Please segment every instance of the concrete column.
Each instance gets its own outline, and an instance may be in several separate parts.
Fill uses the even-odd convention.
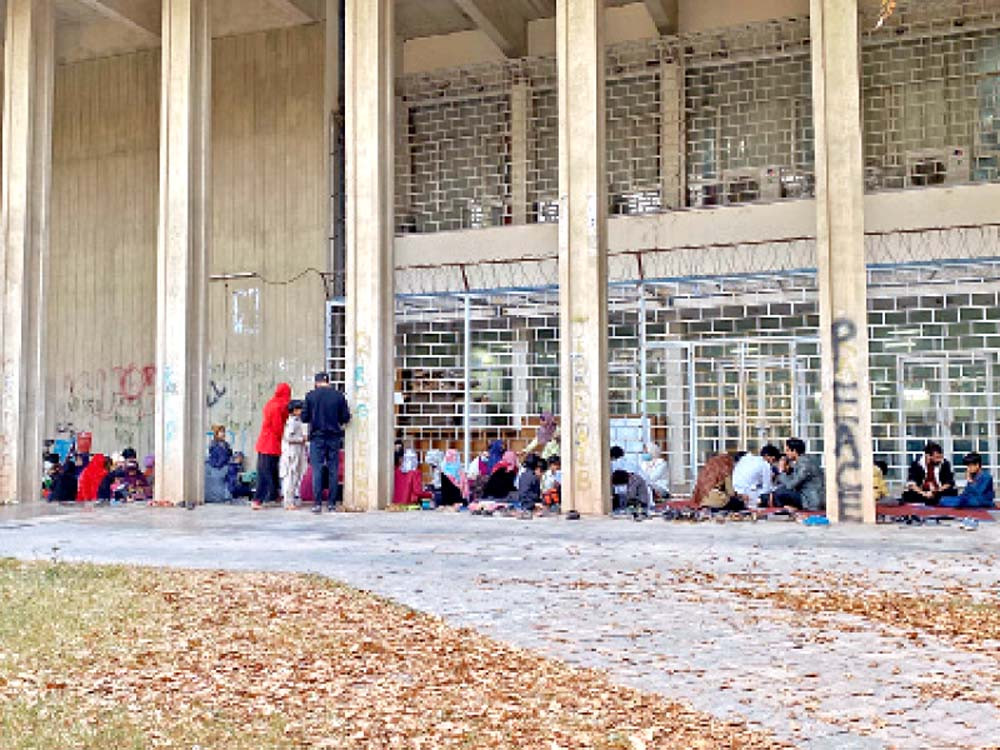
[[[529,142],[528,132],[531,115],[531,86],[525,81],[515,81],[510,92],[511,142],[511,222],[516,225],[527,224],[528,208],[528,178],[529,156],[528,152]]]
[[[156,393],[154,435],[157,464],[156,501],[177,504],[202,502],[204,497],[205,395],[205,352],[207,296],[206,269],[211,233],[211,59],[210,0],[164,0],[162,10],[160,169],[157,281]]]
[[[566,507],[584,513],[598,514],[610,511],[609,438],[607,377],[607,197],[605,129],[604,0],[559,0],[557,6],[557,38],[559,117],[559,187],[560,197],[559,240],[562,454],[564,470],[563,489]]]
[[[832,521],[875,521],[868,344],[860,102],[858,0],[811,0],[811,25],[816,169],[817,253],[820,312],[827,512]]]
[[[0,502],[30,501],[39,497],[42,468],[41,454],[45,419],[45,349],[44,344],[45,294],[48,270],[54,61],[54,18],[51,0],[7,0],[5,38],[2,175],[0,221],[3,236],[0,248],[0,287],[3,291],[0,325],[2,388],[0,395]]]
[[[348,0],[346,11],[346,32],[347,278],[347,394],[355,417],[347,433],[347,461],[345,473],[345,505],[357,510],[384,508],[392,497],[391,449],[393,432],[394,265],[393,261],[394,219],[394,169],[393,136],[395,34],[393,18],[393,0]]]
[[[661,122],[660,142],[661,182],[661,199],[664,208],[676,210],[685,206],[686,165],[685,114],[685,80],[683,62],[680,48],[673,51],[673,57],[662,61],[660,67],[660,78],[661,100],[660,108]]]

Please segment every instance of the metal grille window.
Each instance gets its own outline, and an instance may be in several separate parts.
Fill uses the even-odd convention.
[[[1000,67],[1000,10],[991,2],[944,3],[935,2],[903,4],[884,29],[868,33],[863,41],[862,66],[866,186],[869,191],[1000,180],[997,120]]]

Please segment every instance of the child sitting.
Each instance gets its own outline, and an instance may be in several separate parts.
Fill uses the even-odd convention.
[[[533,516],[534,508],[541,500],[541,469],[538,457],[533,454],[529,454],[524,461],[523,466],[517,477],[517,498],[522,510],[522,518],[529,519]]]
[[[541,482],[542,500],[545,506],[550,509],[558,508],[560,504],[561,474],[561,460],[558,455],[554,455],[548,462],[543,474]]]
[[[941,497],[940,507],[965,508],[990,508],[994,506],[995,496],[993,480],[989,472],[982,468],[982,459],[980,454],[975,451],[966,455],[963,460],[966,468],[968,482],[960,495]]]

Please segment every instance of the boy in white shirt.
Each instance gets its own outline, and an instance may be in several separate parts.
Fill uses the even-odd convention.
[[[759,507],[761,499],[767,500],[773,490],[773,478],[774,472],[773,465],[777,463],[781,454],[777,447],[770,445],[766,445],[760,450],[760,455],[746,454],[737,463],[734,469],[732,477],[733,487],[735,492],[748,508],[755,508]]]
[[[308,464],[307,444],[308,434],[308,427],[302,422],[301,417],[304,405],[302,401],[290,401],[289,406],[290,416],[286,422],[282,438],[279,470],[284,508],[289,511],[300,506],[299,493],[300,485]]]

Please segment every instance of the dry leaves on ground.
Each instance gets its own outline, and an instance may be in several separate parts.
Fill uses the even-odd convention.
[[[0,618],[0,736],[18,720],[11,706],[32,707],[28,724],[47,710],[62,723],[99,727],[110,721],[130,726],[138,747],[190,747],[196,739],[202,748],[322,747],[333,748],[627,748],[772,748],[780,744],[737,723],[727,723],[655,696],[616,686],[598,673],[576,670],[363,593],[321,579],[302,576],[6,563],[0,565],[0,598],[40,619],[39,597],[56,596],[51,637],[29,638],[10,626],[17,614],[9,608]],[[65,747],[101,747],[82,738]],[[30,593],[18,588],[23,580],[32,580]]]

